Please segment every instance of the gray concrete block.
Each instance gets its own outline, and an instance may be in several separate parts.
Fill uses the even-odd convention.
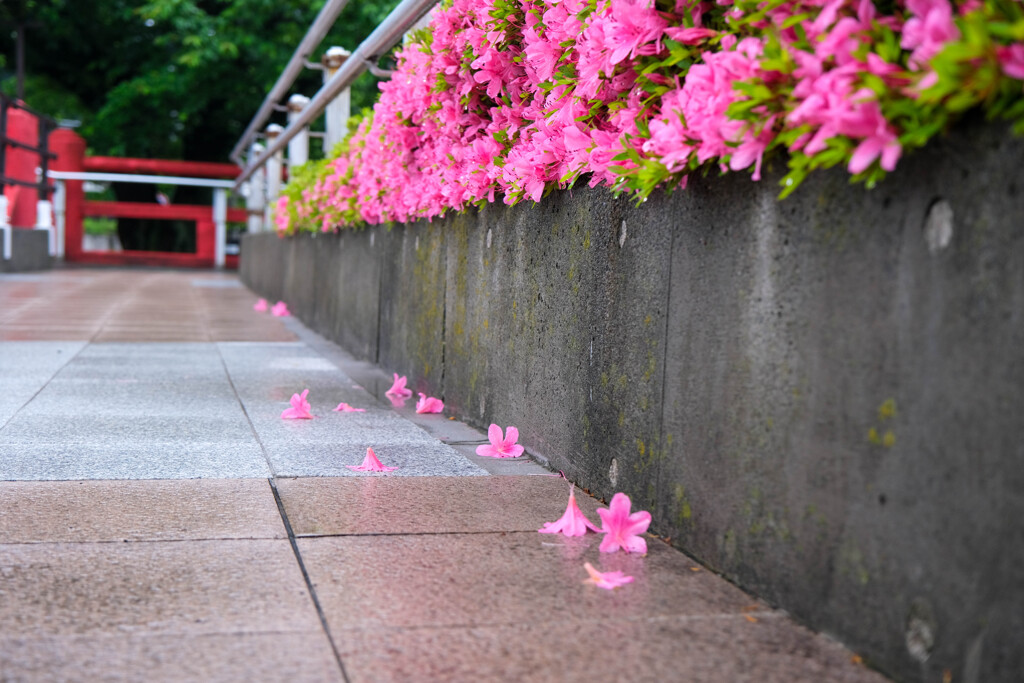
[[[0,254],[0,272],[16,272],[44,270],[52,267],[52,259],[49,254],[48,233],[42,230],[15,228],[12,231],[12,239],[11,260],[3,259]]]
[[[698,180],[677,201],[679,215],[701,205],[698,217],[677,231],[673,253],[664,428],[672,443],[658,483],[657,528],[699,558],[811,624],[835,634],[901,680],[939,680],[947,668],[957,680],[972,670],[976,680],[1012,680],[1024,665],[1015,643],[1024,629],[1014,604],[1020,602],[1024,553],[1024,520],[1024,425],[1017,416],[1023,377],[1024,237],[1016,227],[1023,208],[1014,179],[1024,146],[996,128],[973,128],[905,159],[896,173],[873,191],[849,188],[845,171],[817,174],[787,202],[776,202],[773,184],[753,186],[741,178]],[[931,222],[944,202],[953,210],[948,241]]]
[[[375,247],[381,247],[380,310],[378,362],[384,369],[408,376],[409,389],[437,394],[442,388],[444,353],[445,301],[445,222],[421,223],[394,226],[389,230],[375,229]]]
[[[375,233],[366,230],[354,231],[348,230],[338,234],[322,235],[318,237],[319,248],[316,257],[316,269],[318,280],[315,312],[310,325],[314,330],[340,343],[358,358],[376,361],[379,309],[381,245],[370,239]]]
[[[512,209],[493,207],[448,221],[445,395],[452,411],[484,428],[492,422],[519,427],[522,444],[585,487],[606,491],[625,490],[645,504],[653,504],[658,465],[662,456],[660,403],[664,368],[664,345],[673,216],[653,207],[639,210],[602,192],[551,195],[541,206],[523,204]],[[623,221],[627,224],[627,238],[621,242]]]

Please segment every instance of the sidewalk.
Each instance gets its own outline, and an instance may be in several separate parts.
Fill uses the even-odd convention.
[[[391,378],[304,329],[297,321],[252,312],[254,297],[230,275],[203,272],[69,270],[0,277],[0,681],[76,680],[291,681],[885,681],[831,639],[811,633],[651,536],[647,556],[598,553],[598,535],[575,538],[535,533],[565,511],[568,486],[533,461],[479,459],[473,450],[486,436],[442,415],[415,415],[412,400],[399,410],[382,398]],[[636,582],[609,592],[584,583],[584,563],[634,576]],[[290,396],[307,388],[315,420],[281,420]],[[369,445],[395,472],[385,476],[352,472]],[[594,523],[599,502],[577,491],[579,505]],[[367,410],[363,413],[332,413],[339,401]]]

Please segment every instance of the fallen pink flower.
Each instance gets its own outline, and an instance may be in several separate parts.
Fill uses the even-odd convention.
[[[365,409],[361,409],[355,408],[344,402],[342,402],[332,411],[337,412],[365,412]]]
[[[293,394],[290,400],[291,407],[283,411],[281,415],[282,419],[312,419],[314,416],[310,413],[311,405],[306,399],[310,389],[306,389],[300,394]]]
[[[645,533],[651,522],[650,512],[642,511],[630,514],[631,502],[628,496],[623,493],[616,493],[613,497],[608,509],[598,509],[598,514],[602,521],[602,531],[607,534],[602,541],[599,550],[603,552],[614,552],[620,549],[629,552],[647,553],[646,541],[639,534]]]
[[[394,380],[392,386],[384,394],[388,396],[401,397],[411,397],[413,392],[406,388],[407,378],[406,376],[399,377],[398,373],[393,373]]]
[[[419,393],[420,398],[416,405],[416,413],[420,414],[439,413],[443,411],[444,405],[441,400],[433,397],[427,397],[424,393]]]
[[[375,472],[390,472],[398,469],[398,467],[391,467],[383,465],[377,457],[372,448],[367,448],[366,455],[361,465],[357,466],[350,466],[346,465],[347,468],[354,471]]]
[[[570,494],[566,510],[562,517],[554,522],[546,522],[538,533],[560,533],[572,537],[585,535],[588,528],[599,533],[600,529],[586,518],[576,503],[574,495],[574,485],[570,484]]]
[[[261,298],[253,305],[253,310],[257,312],[264,312],[268,310],[268,304],[267,299]]]
[[[500,427],[496,424],[491,424],[488,430],[488,437],[490,444],[480,445],[476,450],[477,455],[498,458],[512,458],[521,456],[524,451],[524,447],[516,443],[519,433],[516,427],[511,426],[507,427],[504,436]]]
[[[393,407],[397,409],[404,407],[409,397],[392,395],[389,395],[388,397]]]
[[[287,317],[291,315],[286,304],[282,301],[278,301],[271,309],[272,315],[278,317]]]
[[[624,575],[621,571],[603,572],[598,572],[588,561],[583,565],[590,577],[584,580],[584,583],[589,583],[604,589],[611,590],[634,581],[634,577]]]

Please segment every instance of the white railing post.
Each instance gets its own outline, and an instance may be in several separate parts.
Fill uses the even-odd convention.
[[[213,217],[215,228],[215,244],[214,265],[218,268],[223,268],[225,264],[227,208],[227,190],[223,188],[215,188],[213,192]]]
[[[66,203],[66,189],[64,181],[57,180],[55,183],[54,200],[53,198],[55,221],[55,227],[56,257],[63,260],[65,252],[65,225]]]
[[[51,202],[47,200],[37,200],[36,223],[33,229],[40,230],[46,230],[48,233],[48,253],[52,256],[56,256],[56,246],[55,233],[53,223],[53,211]]]
[[[309,129],[307,125],[288,142],[288,163],[289,169],[294,169],[306,163],[309,158]],[[310,102],[309,98],[299,94],[293,94],[289,99],[287,105],[288,114],[287,114],[289,125],[293,122]]]
[[[351,101],[350,88],[345,88],[325,107],[325,134],[323,140],[323,152],[325,157],[329,157],[335,146],[343,140],[347,133],[347,124],[350,117]],[[351,55],[349,51],[337,46],[332,46],[324,54],[321,61],[324,67],[323,76],[323,82],[327,83]]]
[[[247,219],[247,233],[259,233],[264,229],[263,220],[266,201],[265,190],[265,177],[266,173],[264,168],[259,168],[243,187],[244,195],[246,199]],[[250,162],[263,152],[264,147],[258,143],[254,143],[250,147],[248,158]]]
[[[12,228],[9,222],[9,208],[7,196],[0,194],[0,229],[3,233],[2,240],[2,256],[4,260],[10,260],[12,257]]]
[[[266,187],[264,213],[264,226],[266,230],[272,230],[274,225],[274,214],[278,197],[280,192],[282,175],[282,153],[279,149],[266,160]],[[279,124],[270,124],[266,129],[266,134],[268,145],[272,143],[284,129]]]

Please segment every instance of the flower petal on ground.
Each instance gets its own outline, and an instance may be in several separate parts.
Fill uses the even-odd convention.
[[[406,398],[412,396],[412,391],[406,388],[407,378],[405,375],[400,377],[397,373],[393,373],[393,385],[385,393],[385,395],[393,397]]]
[[[420,398],[416,405],[416,413],[421,414],[439,413],[443,411],[444,405],[441,400],[433,397],[427,397],[424,393],[419,393]]]
[[[253,310],[257,312],[266,312],[268,309],[268,304],[267,299],[261,298],[253,305]]]
[[[476,454],[484,457],[505,458],[512,458],[521,456],[525,450],[523,446],[515,444],[519,434],[517,428],[511,426],[507,427],[504,436],[499,425],[493,423],[489,426],[488,433],[489,444],[479,446],[476,450]]]
[[[585,579],[583,583],[589,583],[604,589],[611,590],[634,581],[634,577],[625,575],[621,571],[603,572],[599,572],[588,562],[583,565],[590,577]]]
[[[271,309],[272,315],[276,317],[287,317],[291,315],[286,304],[282,301],[278,301]]]
[[[300,394],[293,394],[290,400],[291,407],[283,411],[281,415],[282,419],[312,419],[314,416],[310,413],[311,405],[306,399],[310,389],[306,389]]]
[[[344,402],[342,402],[332,411],[337,412],[365,412],[365,409],[355,408]]]
[[[601,552],[614,552],[621,549],[627,552],[646,553],[647,549],[646,541],[639,535],[646,531],[651,521],[650,512],[640,511],[630,514],[631,502],[627,495],[621,492],[614,495],[607,510],[603,509],[598,510],[598,514],[602,521],[602,531],[606,533],[599,548]]]
[[[377,457],[372,448],[367,448],[366,455],[361,465],[357,466],[350,466],[346,465],[347,468],[354,471],[375,472],[390,472],[398,469],[398,467],[391,467],[383,465]]]
[[[574,485],[571,483],[569,499],[566,510],[562,517],[554,522],[546,522],[538,533],[561,533],[569,537],[585,535],[588,528],[595,532],[600,532],[599,528],[587,519],[578,506],[574,494]]]

